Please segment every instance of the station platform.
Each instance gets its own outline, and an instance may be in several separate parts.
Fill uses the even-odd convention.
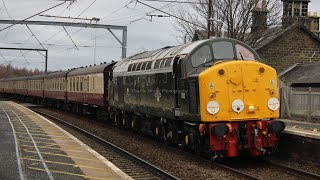
[[[320,140],[320,124],[294,120],[288,119],[278,119],[280,120],[286,123],[286,127],[283,133],[290,134],[304,137],[316,139]]]
[[[73,180],[84,179],[133,179],[126,174],[98,153],[64,130],[45,118],[30,110],[18,104],[8,101],[0,101],[0,162],[0,179],[63,179]]]

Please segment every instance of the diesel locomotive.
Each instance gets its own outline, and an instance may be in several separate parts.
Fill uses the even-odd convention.
[[[8,96],[16,96],[22,99],[34,100],[83,114],[93,114],[122,128],[147,134],[167,143],[176,144],[183,147],[209,154],[212,158],[229,157],[236,157],[241,152],[246,152],[253,156],[262,156],[273,152],[277,146],[279,139],[279,134],[285,127],[284,123],[278,120],[280,107],[277,74],[273,68],[260,62],[260,57],[253,49],[238,40],[226,38],[215,38],[172,47],[166,47],[156,50],[144,52],[113,63],[81,68],[35,76],[0,80],[0,92]],[[31,82],[38,82],[36,88],[38,93],[34,93],[34,87]]]

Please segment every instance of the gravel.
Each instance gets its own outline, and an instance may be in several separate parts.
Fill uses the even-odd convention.
[[[161,168],[182,179],[238,179],[240,178],[229,172],[204,161],[199,161],[199,157],[195,155],[193,157],[190,153],[185,153],[181,150],[173,148],[152,140],[146,137],[140,136],[130,132],[123,131],[109,125],[82,117],[79,117],[56,110],[51,110],[40,108],[36,109],[60,118],[70,123],[80,127],[100,137],[105,139],[143,159]],[[62,126],[62,127],[92,148],[94,149],[103,155],[104,148],[96,142],[91,140],[69,128]]]
[[[121,130],[101,122],[96,121],[66,113],[62,111],[37,108],[39,110],[57,117],[82,128],[107,140],[145,160],[161,168],[182,179],[239,179],[239,177],[208,162],[199,160],[199,156],[190,154],[176,148],[169,147],[161,143],[154,141],[147,137],[140,136],[132,132]],[[241,158],[239,159],[229,160],[226,164],[240,171],[254,176],[260,179],[301,179],[301,177],[289,174],[279,169],[262,163],[256,160]],[[291,160],[282,160],[273,156],[271,160],[281,163],[288,166],[307,171],[312,173],[319,174],[320,170],[319,164],[303,163]],[[104,148],[99,144],[68,128],[63,127],[69,132],[84,142],[103,155]]]

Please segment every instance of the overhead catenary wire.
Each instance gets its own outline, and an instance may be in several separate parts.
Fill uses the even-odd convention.
[[[182,18],[166,12],[160,9],[156,8],[152,6],[142,2],[138,0],[135,1],[145,6],[149,7],[165,14],[180,20],[196,26],[199,27],[203,28],[201,25],[191,22]]]
[[[48,26],[44,26],[44,27],[35,33],[34,34],[34,35],[32,34],[28,39],[24,41],[24,43],[29,41],[33,36],[38,34],[44,29]],[[70,6],[71,8],[71,5],[76,1],[70,1],[70,3],[59,15],[63,14]],[[8,29],[6,34],[2,39],[4,40],[8,34],[8,31],[9,33],[10,29]],[[24,53],[25,55],[31,52],[32,51],[27,51],[29,52]],[[53,21],[57,18],[55,18],[51,21]],[[44,55],[40,53],[43,57]],[[48,42],[46,41],[48,40],[44,41],[44,42]],[[39,47],[38,45],[37,47]]]
[[[39,40],[35,35],[27,24],[26,25],[26,26],[31,33],[34,38],[36,39],[43,49],[45,49],[45,48]]]
[[[169,3],[173,3],[188,4],[208,4],[206,3],[196,2],[188,1],[184,1],[170,0],[141,0],[144,1],[156,2]]]
[[[74,45],[74,46],[79,52],[79,49],[74,41],[71,37],[70,35],[64,26],[63,27],[66,33]]]
[[[102,37],[110,32],[107,32],[102,34],[98,36],[96,36],[96,37],[84,42],[79,44],[80,45],[85,44],[94,40],[98,38]],[[69,48],[65,50],[61,51],[56,54],[58,54],[68,51],[74,48],[75,47],[70,47],[72,48]]]
[[[21,49],[20,51],[25,60],[28,65],[30,64],[24,54],[23,53]]]
[[[12,43],[8,42],[0,42],[0,44],[16,45],[38,45],[34,43],[26,43],[10,42]],[[65,47],[72,46],[74,45],[61,44],[57,44],[47,43],[49,44],[41,43],[44,45],[48,46],[61,47]],[[81,46],[77,45],[79,49],[80,47],[83,48],[92,48],[95,46],[89,45],[85,45]],[[122,48],[120,47],[104,46],[101,46],[97,45],[96,47],[112,48]],[[28,53],[23,53],[26,54]]]
[[[4,8],[6,12],[9,17],[9,18],[13,19],[10,15],[8,9],[7,8],[4,0],[2,0]]]
[[[90,5],[81,12],[72,22],[73,24],[77,19],[76,18],[78,18],[86,11],[98,0],[94,0]],[[48,39],[48,40],[51,39],[62,32],[62,31],[66,31],[64,30],[68,28],[64,28],[64,29],[55,34],[54,36]],[[67,35],[62,38],[63,39],[69,35]],[[83,27],[82,29],[84,29]]]
[[[62,15],[70,6],[71,8],[71,5],[76,1],[74,1],[70,2],[70,3],[61,13],[60,12],[58,16]],[[41,29],[34,34],[36,35],[46,28],[47,26],[48,25],[45,26]],[[32,37],[31,35],[26,41],[30,40]],[[52,21],[54,21],[58,18],[56,16],[55,19],[54,17]]]
[[[50,10],[55,8],[66,3],[68,1],[66,0],[64,2],[49,8],[38,13],[28,17],[22,20],[17,22],[2,29],[0,31],[1,32],[16,25],[17,24],[18,24],[27,20],[38,15]],[[69,1],[73,1],[75,0],[71,0]]]
[[[152,11],[151,11],[147,13],[146,12],[144,16],[143,14],[143,16],[139,18],[129,22],[129,24],[132,24],[133,22],[137,22],[137,21],[145,19],[145,20],[152,21],[144,18],[145,17],[151,14],[152,13],[157,11],[158,10],[154,10]],[[157,9],[162,9],[170,7],[169,5],[173,4],[174,3],[169,3]]]
[[[3,55],[1,52],[0,55],[7,64],[10,64]]]
[[[101,18],[101,20],[116,13],[123,9],[127,7],[132,3],[135,1],[133,0],[130,1],[130,2],[120,8],[116,10]]]

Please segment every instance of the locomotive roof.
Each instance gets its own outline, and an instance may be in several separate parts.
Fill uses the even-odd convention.
[[[84,67],[75,69],[71,71],[68,75],[69,76],[73,76],[82,75],[98,73],[103,73],[107,67],[111,66],[116,63],[112,62],[112,63],[102,64],[94,66]]]
[[[175,46],[168,46],[160,49],[148,51],[134,55],[126,59],[124,59],[118,62],[115,66],[114,70],[114,74],[119,74],[126,73],[131,64],[135,63],[139,63],[148,61],[152,61],[160,59],[171,58],[182,55],[187,55],[191,54],[199,48],[205,44],[211,44],[215,42],[226,41],[231,42],[235,44],[240,44],[252,51],[257,59],[258,60],[260,60],[260,58],[256,52],[250,47],[242,42],[238,40],[229,38],[213,38],[211,39],[201,40],[193,42],[186,44]],[[157,69],[160,70],[162,69]]]
[[[45,79],[58,78],[65,78],[69,72],[73,71],[71,70],[67,70],[63,71],[58,71],[50,73],[45,76]]]
[[[169,46],[155,50],[147,51],[134,55],[124,60],[131,60],[129,61],[143,59],[148,59],[152,60],[156,59],[160,59],[168,57],[172,57],[177,55],[188,54],[198,47],[198,46],[203,44],[203,43],[223,41],[237,42],[238,43],[244,45],[244,43],[238,40],[229,38],[213,38],[211,39],[201,40],[193,42],[186,44],[179,45],[175,46]],[[253,48],[248,48],[251,49]]]
[[[160,59],[162,58],[175,56],[179,54],[187,54],[200,44],[209,40],[200,40],[202,41],[198,41],[186,44],[174,46],[169,46],[162,48],[154,50],[148,51],[143,52],[132,56],[127,59],[127,60],[131,60],[148,59]],[[212,40],[211,38],[210,40]]]

